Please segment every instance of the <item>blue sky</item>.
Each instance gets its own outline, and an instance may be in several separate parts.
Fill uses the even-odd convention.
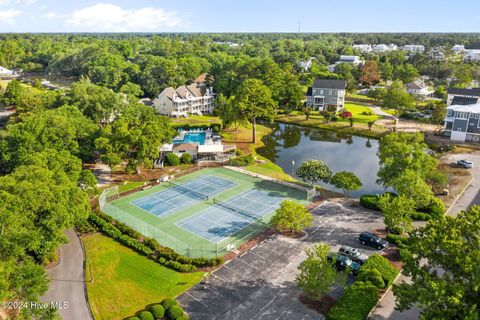
[[[297,32],[299,20],[302,32],[480,32],[480,21],[477,16],[480,11],[480,0],[404,0],[400,1],[382,0],[327,0],[188,0],[103,0],[0,0],[0,32]]]

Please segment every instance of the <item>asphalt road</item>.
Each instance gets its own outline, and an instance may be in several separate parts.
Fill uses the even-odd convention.
[[[73,230],[67,230],[66,233],[69,243],[65,244],[60,247],[60,255],[61,259],[59,264],[47,271],[50,281],[49,289],[41,300],[48,303],[55,302],[61,305],[65,303],[68,304],[68,307],[59,309],[59,314],[63,320],[93,320],[86,299],[86,289],[84,279],[84,272],[83,268],[85,259],[80,240]]]
[[[465,191],[453,205],[446,214],[454,216],[463,210],[467,210],[471,206],[476,204],[480,205],[480,153],[472,153],[470,154],[456,154],[451,156],[451,161],[455,162],[462,159],[465,159],[473,162],[474,166],[472,169],[465,169],[470,171],[472,175],[472,180],[470,184]]]

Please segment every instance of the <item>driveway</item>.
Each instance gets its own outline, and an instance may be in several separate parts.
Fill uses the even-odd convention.
[[[383,219],[379,214],[359,207],[357,201],[349,201],[339,200],[324,202],[313,210],[314,216],[314,226],[307,230],[309,237],[303,240],[297,240],[275,235],[237,258],[231,261],[212,274],[206,285],[199,284],[180,296],[178,300],[193,320],[235,319],[239,320],[316,319],[325,319],[322,315],[305,307],[298,299],[301,292],[296,286],[294,281],[298,266],[305,258],[304,249],[320,241],[329,243],[335,251],[342,244],[358,247],[364,252],[369,255],[377,251],[360,246],[356,237],[361,231],[378,229],[383,228]],[[330,295],[337,298],[341,295],[341,288],[337,288]]]
[[[65,244],[60,247],[60,261],[58,265],[48,270],[47,271],[50,281],[49,289],[41,300],[48,303],[55,302],[60,305],[64,304],[69,307],[59,309],[59,314],[63,320],[84,320],[93,319],[86,298],[86,290],[84,278],[84,255],[80,240],[73,230],[67,230],[66,233],[69,243]]]
[[[382,110],[381,111],[381,107],[374,105],[369,105],[370,108],[376,115],[384,117],[390,119],[394,119],[396,118],[392,115]]]

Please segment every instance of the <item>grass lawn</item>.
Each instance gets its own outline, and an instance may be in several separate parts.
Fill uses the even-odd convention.
[[[345,108],[352,113],[352,116],[354,120],[354,124],[356,122],[366,123],[380,119],[381,118],[377,115],[367,106],[351,103],[345,103]],[[363,112],[368,113],[372,113],[370,114],[362,114]]]
[[[209,125],[213,123],[221,123],[221,121],[219,117],[210,115],[201,115],[203,116],[195,115],[191,115],[187,118],[172,118],[172,124],[175,126],[180,126],[185,124],[194,125]]]
[[[395,109],[389,109],[381,108],[381,110],[391,115],[395,115],[396,111]]]
[[[99,234],[94,234],[82,239],[86,252],[87,258],[91,265],[94,281],[93,283],[87,283],[88,296],[94,317],[98,320],[102,319],[121,319],[133,315],[138,311],[144,309],[147,305],[160,302],[167,297],[174,298],[200,281],[204,273],[199,272],[190,274],[179,273],[166,268],[140,255],[109,238]],[[87,280],[91,277],[87,267]]]
[[[145,181],[127,181],[123,184],[119,185],[119,191],[120,193],[128,191],[139,187],[144,185],[145,183]]]

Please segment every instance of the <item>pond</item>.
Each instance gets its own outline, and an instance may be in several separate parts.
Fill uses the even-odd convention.
[[[379,140],[352,135],[344,135],[332,131],[315,129],[293,125],[288,125],[275,123],[271,134],[262,138],[265,146],[258,149],[258,153],[280,166],[286,173],[295,175],[295,171],[302,162],[312,159],[324,161],[330,167],[333,172],[342,171],[349,171],[354,173],[361,179],[363,186],[361,190],[350,193],[356,197],[366,193],[384,193],[384,188],[376,183],[379,161],[377,154],[379,144]],[[330,185],[319,183],[329,189],[341,192]]]

